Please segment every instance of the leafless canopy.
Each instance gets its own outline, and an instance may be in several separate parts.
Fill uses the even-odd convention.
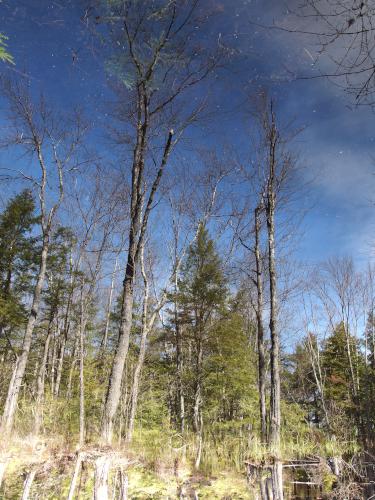
[[[311,36],[314,43],[318,42],[318,58],[322,55],[328,58],[333,68],[332,70],[321,68],[321,76],[329,77],[338,85],[342,87],[354,97],[356,104],[374,104],[375,84],[375,4],[374,0],[303,0],[301,5],[294,11],[295,27],[287,28],[288,31]]]

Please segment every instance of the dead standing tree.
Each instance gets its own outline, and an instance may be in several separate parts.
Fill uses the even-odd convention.
[[[267,422],[266,385],[267,377],[266,344],[264,320],[265,307],[264,286],[266,278],[265,274],[265,264],[267,253],[264,247],[263,235],[265,223],[264,196],[264,189],[262,191],[263,179],[259,182],[259,175],[254,176],[253,165],[248,173],[246,168],[243,169],[243,179],[253,184],[255,179],[255,193],[256,205],[253,209],[245,205],[243,208],[238,211],[235,232],[240,243],[249,253],[251,259],[249,267],[248,262],[248,258],[246,256],[246,268],[251,270],[245,272],[246,277],[250,279],[250,287],[255,286],[256,299],[252,299],[252,289],[249,295],[251,307],[255,313],[256,325],[256,340],[258,359],[258,379],[259,407],[261,434],[261,440],[263,444],[267,444],[268,434]],[[253,239],[253,244],[249,241]]]
[[[104,442],[111,443],[114,419],[119,405],[123,372],[129,346],[132,317],[135,275],[151,212],[164,170],[176,141],[174,131],[178,139],[185,128],[194,121],[202,107],[202,102],[194,107],[183,102],[182,97],[190,93],[191,89],[203,81],[217,67],[217,57],[209,56],[197,42],[196,34],[202,23],[197,13],[198,1],[163,1],[153,2],[128,0],[115,5],[111,4],[111,10],[98,18],[109,26],[115,46],[122,48],[114,66],[120,67],[120,80],[125,84],[126,102],[131,102],[131,109],[118,113],[122,118],[126,115],[126,127],[133,126],[131,132],[121,139],[132,147],[130,222],[127,259],[123,289],[118,340],[112,366],[104,408],[101,433]],[[146,165],[150,160],[156,169],[153,180],[147,185]]]
[[[278,239],[276,214],[289,203],[293,196],[293,178],[296,168],[296,161],[287,146],[291,139],[287,133],[282,133],[277,121],[273,102],[263,92],[256,103],[255,114],[260,133],[259,147],[260,151],[257,178],[258,191],[261,198],[255,213],[255,237],[259,238],[260,223],[258,211],[264,212],[266,225],[267,261],[269,288],[269,328],[271,344],[270,355],[270,425],[268,439],[269,450],[273,460],[271,471],[273,496],[275,500],[283,500],[283,487],[281,445],[281,422],[280,335],[278,285],[277,246]],[[262,289],[257,282],[258,292],[258,301],[260,291],[260,308],[262,304],[263,287]],[[261,398],[260,403],[262,415],[264,411]],[[255,241],[255,248],[260,244]]]
[[[281,433],[281,392],[280,369],[280,334],[278,330],[277,319],[278,308],[277,297],[277,283],[275,245],[275,217],[277,184],[279,180],[277,176],[277,150],[279,135],[276,125],[274,110],[271,101],[269,111],[264,116],[264,128],[269,149],[269,155],[267,169],[267,178],[265,198],[265,209],[267,225],[268,239],[268,264],[269,278],[270,312],[269,325],[271,341],[270,361],[271,381],[270,412],[270,434],[269,441],[270,447],[275,456],[272,472],[272,481],[274,500],[283,500],[283,494],[282,464],[280,455]]]
[[[20,355],[16,362],[9,386],[1,423],[2,431],[8,433],[12,430],[20,390],[23,382],[34,330],[37,320],[40,307],[42,291],[45,279],[47,259],[50,245],[50,239],[57,212],[62,202],[64,194],[64,174],[75,165],[75,156],[82,139],[85,129],[78,114],[71,123],[67,123],[60,119],[56,119],[43,98],[37,103],[33,102],[27,84],[23,83],[6,81],[2,87],[9,104],[9,135],[4,145],[16,147],[36,161],[35,175],[18,172],[18,177],[31,183],[39,199],[40,209],[40,222],[42,237],[42,246],[40,254],[39,268],[32,296],[32,303],[27,322]],[[53,201],[49,203],[48,187],[55,182],[57,186],[57,192],[54,196]],[[39,168],[40,176],[36,175]]]

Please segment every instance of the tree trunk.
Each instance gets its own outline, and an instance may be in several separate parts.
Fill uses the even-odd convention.
[[[203,444],[203,429],[202,414],[200,411],[200,419],[199,430],[197,434],[197,448],[195,462],[194,467],[198,470],[200,466],[202,454]]]
[[[27,473],[27,475],[24,484],[24,486],[21,500],[28,500],[31,488],[34,478],[36,474],[36,470],[34,469]]]
[[[48,251],[49,249],[49,234],[45,232],[43,239],[43,244],[39,271],[37,281],[34,290],[32,305],[28,319],[22,346],[22,351],[14,370],[11,383],[10,383],[2,417],[1,430],[4,433],[9,434],[13,427],[15,414],[17,406],[19,394],[23,380],[29,355],[33,334],[40,306],[41,295],[45,277]]]
[[[202,340],[200,337],[197,341],[197,349],[196,372],[196,384],[194,398],[194,411],[193,416],[194,428],[196,435],[197,445],[197,449],[195,461],[195,468],[198,469],[200,465],[202,450],[203,428],[202,413],[201,409],[202,405],[202,373],[203,351]]]
[[[68,382],[67,386],[66,395],[67,399],[70,399],[72,396],[72,387],[73,375],[75,367],[75,365],[77,361],[76,357],[77,355],[78,344],[79,340],[76,335],[74,341],[73,350],[71,356],[71,364],[69,372]]]
[[[149,285],[144,266],[144,250],[142,245],[140,257],[141,263],[141,270],[144,282],[143,310],[142,313],[142,329],[140,347],[139,355],[134,373],[131,394],[131,403],[130,414],[126,439],[129,444],[131,442],[133,433],[138,399],[139,387],[146,350],[146,346],[147,336],[149,331],[148,318]]]
[[[107,456],[102,456],[97,458],[95,462],[95,472],[94,495],[94,500],[108,500],[108,479],[110,467],[110,458]]]
[[[125,276],[121,314],[121,321],[119,331],[118,343],[113,362],[109,382],[104,408],[101,433],[103,439],[107,444],[111,443],[113,435],[113,425],[121,394],[121,384],[124,367],[128,352],[132,322],[134,283],[134,259],[132,256],[134,253],[134,246],[133,252],[129,252],[128,262]]]
[[[269,138],[270,144],[269,169],[267,191],[266,216],[267,214],[268,246],[269,288],[270,294],[270,314],[269,325],[271,340],[271,353],[270,351],[271,369],[270,428],[270,437],[269,441],[271,452],[274,456],[274,464],[272,468],[272,484],[274,496],[274,500],[283,500],[283,489],[282,464],[280,455],[281,409],[280,405],[281,395],[280,368],[280,343],[279,332],[277,326],[277,281],[275,257],[275,165],[276,160],[275,153],[277,141],[277,133],[274,121],[274,117],[272,113],[272,121]]]
[[[118,261],[117,257],[116,257],[114,269],[112,275],[111,281],[110,290],[107,307],[105,328],[101,347],[103,351],[105,351],[107,347],[109,328],[111,311],[113,295],[114,287],[115,277],[117,270]]]
[[[147,202],[144,205],[144,167],[148,136],[149,118],[149,98],[145,85],[139,86],[138,103],[137,137],[133,155],[131,201],[131,220],[129,232],[129,245],[126,269],[123,285],[123,292],[118,341],[113,361],[104,408],[101,432],[102,439],[108,444],[112,442],[114,420],[119,404],[121,393],[121,383],[129,346],[132,321],[134,290],[135,269],[143,243],[148,223],[148,219],[152,206],[155,194],[157,190],[172,147],[173,129],[170,130],[163,154],[160,166],[151,187]],[[142,217],[143,207],[144,212]]]
[[[84,458],[84,454],[82,453],[78,453],[76,461],[72,478],[69,491],[68,498],[67,500],[73,500],[74,498],[75,489],[77,484],[79,473],[81,468],[82,462]]]
[[[64,335],[62,339],[61,338],[61,343],[58,358],[56,375],[56,379],[54,387],[54,397],[56,398],[59,396],[61,380],[63,368],[63,364],[65,352],[66,340],[66,336],[64,332]]]
[[[203,352],[202,345],[202,341],[200,338],[196,340],[197,355],[196,362],[196,378],[195,382],[194,405],[194,411],[193,415],[194,427],[195,432],[199,432],[200,422],[200,415],[201,403],[202,393],[201,395],[202,387],[201,388],[202,379],[201,381],[202,376],[201,372],[202,370]]]
[[[53,323],[54,313],[51,312],[51,314],[48,326],[47,334],[44,346],[43,356],[42,360],[40,364],[38,376],[37,380],[36,401],[36,407],[34,427],[34,432],[37,436],[39,433],[42,425],[43,415],[44,391],[45,385],[45,376],[50,342],[52,334],[52,329]]]
[[[128,500],[128,476],[121,468],[120,470],[120,491],[119,500]]]
[[[75,278],[73,274],[73,259],[71,254],[70,256],[70,289],[68,298],[64,317],[63,330],[63,335],[61,341],[58,359],[56,379],[54,390],[54,397],[56,398],[59,396],[61,380],[62,375],[66,344],[67,344],[68,337],[71,324],[71,309],[73,297],[75,281]],[[78,267],[80,261],[80,257],[78,260],[77,267]]]
[[[79,436],[79,444],[82,448],[85,440],[85,398],[84,375],[84,339],[87,320],[87,315],[85,314],[85,310],[83,302],[83,292],[82,290],[80,305],[80,313],[79,336],[79,375],[80,401],[79,408],[80,406],[79,419],[79,427],[80,431]]]
[[[174,282],[175,293],[174,308],[175,331],[176,337],[176,368],[177,390],[178,405],[180,425],[181,432],[183,435],[185,428],[185,405],[182,374],[183,372],[182,343],[182,341],[180,324],[178,314],[178,304],[177,300],[178,284],[178,277],[176,271]]]
[[[257,333],[258,355],[258,375],[259,397],[259,404],[261,428],[261,439],[263,443],[267,443],[267,421],[266,398],[266,374],[265,351],[264,338],[263,315],[263,270],[260,246],[260,232],[261,228],[260,213],[260,207],[255,208],[255,248],[256,270],[257,305],[256,315],[257,319]]]
[[[52,354],[51,361],[50,380],[51,394],[54,394],[55,390],[55,381],[56,375],[55,377],[56,367],[57,352],[58,334],[58,330],[55,335],[53,337],[53,341]]]

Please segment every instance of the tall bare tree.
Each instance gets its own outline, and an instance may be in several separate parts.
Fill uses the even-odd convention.
[[[3,432],[10,432],[13,425],[19,394],[23,381],[30,350],[34,330],[37,320],[40,307],[42,291],[45,279],[47,260],[50,244],[50,238],[57,212],[62,202],[64,195],[64,176],[68,169],[74,166],[75,154],[81,142],[85,128],[77,114],[75,121],[68,123],[54,116],[43,97],[35,104],[32,100],[28,86],[23,82],[16,82],[4,81],[3,90],[9,104],[9,135],[4,145],[17,147],[30,156],[36,167],[31,170],[35,175],[19,171],[17,176],[31,183],[39,200],[40,210],[40,223],[42,235],[42,245],[39,264],[39,269],[32,297],[32,303],[25,330],[21,351],[15,365],[4,408],[1,425]],[[57,194],[53,193],[53,201],[49,202],[48,186],[55,183],[57,187]]]
[[[277,246],[278,241],[276,215],[278,210],[291,200],[293,189],[293,177],[296,167],[295,159],[287,146],[290,140],[290,136],[286,130],[282,132],[277,120],[273,101],[267,97],[267,93],[261,93],[256,104],[256,116],[259,125],[261,141],[260,145],[263,152],[263,164],[260,170],[261,177],[260,190],[262,194],[267,230],[269,297],[269,328],[271,344],[270,355],[270,418],[269,447],[274,459],[272,470],[272,487],[275,500],[283,500],[283,485],[281,447],[281,397],[280,334],[278,277]]]
[[[194,121],[202,107],[202,103],[195,107],[185,106],[182,97],[190,93],[192,88],[203,81],[217,65],[216,57],[208,57],[193,35],[193,27],[202,25],[197,12],[198,1],[190,2],[183,1],[175,2],[161,1],[155,2],[129,0],[116,4],[110,3],[110,10],[104,13],[102,19],[110,28],[114,40],[122,48],[116,63],[118,69],[120,60],[120,80],[126,84],[123,88],[127,103],[130,95],[131,107],[121,109],[119,115],[134,127],[129,133],[122,134],[122,140],[132,147],[130,222],[126,268],[123,287],[118,340],[112,366],[104,408],[101,433],[104,441],[111,443],[114,420],[120,399],[123,371],[128,352],[132,319],[134,288],[136,270],[150,215],[164,170],[168,162],[173,147],[187,125]],[[146,168],[150,162],[154,167],[153,179],[149,182]]]

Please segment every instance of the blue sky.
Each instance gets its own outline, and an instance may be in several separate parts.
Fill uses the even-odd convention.
[[[191,132],[193,138],[205,145],[225,144],[236,145],[244,156],[249,154],[247,140],[247,119],[241,112],[246,93],[261,84],[266,84],[277,99],[282,121],[294,119],[296,124],[305,128],[295,141],[294,147],[298,150],[307,178],[311,180],[307,202],[311,208],[304,221],[303,236],[298,248],[298,258],[312,262],[322,260],[333,255],[351,254],[359,264],[372,257],[375,225],[375,194],[374,115],[372,109],[352,107],[349,96],[331,82],[323,79],[297,80],[293,76],[315,75],[319,71],[313,63],[315,48],[308,39],[272,30],[265,30],[253,24],[284,23],[287,18],[285,5],[278,0],[202,0],[214,6],[220,13],[207,26],[210,36],[218,37],[236,49],[236,55],[228,68],[222,72],[216,86],[211,93],[211,102],[217,112],[215,119],[204,125],[202,130]],[[9,38],[9,48],[17,63],[10,73],[30,73],[36,91],[43,90],[49,99],[55,101],[64,109],[81,103],[99,129],[108,117],[105,113],[106,103],[112,98],[106,83],[103,55],[94,49],[84,23],[84,3],[77,0],[4,0],[0,2],[1,16],[1,29]]]

